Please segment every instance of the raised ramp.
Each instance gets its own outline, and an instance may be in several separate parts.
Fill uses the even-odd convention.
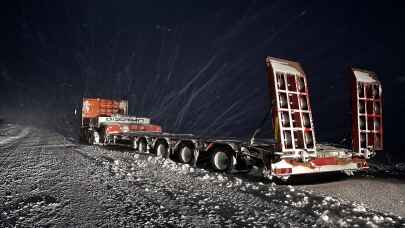
[[[354,151],[367,158],[370,156],[370,152],[383,149],[383,124],[382,101],[382,86],[375,73],[373,72],[356,68],[350,68],[350,75],[352,79],[352,105],[353,111],[352,146]]]
[[[281,151],[286,155],[290,155],[295,156],[303,151],[315,156],[316,154],[316,143],[308,87],[307,78],[302,68],[298,62],[291,61],[269,57],[267,57],[266,62],[269,87],[272,103],[272,113],[274,132],[277,150]]]

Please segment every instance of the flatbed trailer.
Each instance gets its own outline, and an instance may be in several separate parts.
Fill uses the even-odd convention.
[[[174,134],[162,132],[161,127],[150,123],[150,119],[141,117],[130,117],[127,112],[128,108],[128,102],[95,98],[84,98],[83,103],[81,137],[85,141],[91,144],[126,146],[143,153],[153,153],[158,156],[173,159],[180,162],[194,164],[200,161],[207,161],[215,171],[228,171],[232,169],[248,169],[253,166],[262,167],[264,176],[286,179],[293,175],[311,174],[327,172],[343,172],[349,174],[358,171],[368,169],[367,159],[383,148],[382,101],[382,86],[373,72],[352,68],[348,69],[352,85],[352,149],[329,144],[321,144],[316,142],[307,78],[299,63],[286,60],[267,57],[266,62],[272,108],[270,115],[273,125],[274,139],[256,139],[256,133],[249,139],[202,137],[191,134]]]

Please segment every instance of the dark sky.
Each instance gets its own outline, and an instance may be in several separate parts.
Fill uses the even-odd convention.
[[[249,136],[259,124],[269,106],[264,60],[267,55],[299,61],[304,68],[309,80],[316,132],[318,140],[337,142],[350,136],[350,92],[347,66],[353,66],[375,71],[383,83],[384,91],[384,107],[385,147],[388,155],[404,159],[405,140],[400,129],[405,129],[403,118],[405,99],[404,39],[405,21],[403,17],[404,6],[398,1],[262,1],[244,1],[5,1],[1,2],[0,97],[0,114],[9,119],[57,129],[73,135],[79,123],[74,115],[74,108],[79,109],[81,97],[128,98],[130,105],[130,111],[137,115],[150,116],[167,131],[226,136]],[[263,137],[270,137],[271,129],[269,124],[263,133]]]

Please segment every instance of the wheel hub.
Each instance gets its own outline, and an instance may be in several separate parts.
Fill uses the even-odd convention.
[[[220,151],[216,153],[213,160],[214,160],[214,164],[217,169],[220,170],[224,170],[228,168],[229,162],[229,158],[227,154],[224,152]]]
[[[157,156],[160,157],[164,157],[164,156],[166,153],[166,149],[165,145],[161,144],[159,144],[157,148]]]
[[[192,152],[190,148],[186,146],[182,148],[180,153],[180,157],[183,163],[187,163],[191,162],[192,158]]]
[[[93,143],[95,144],[99,144],[100,142],[100,137],[98,133],[96,132],[94,132],[93,135]]]
[[[140,141],[142,142],[139,142],[138,147],[138,151],[141,153],[146,153],[146,150],[144,142]]]

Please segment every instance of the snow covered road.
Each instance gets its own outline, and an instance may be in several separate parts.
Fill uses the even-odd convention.
[[[384,212],[390,212],[400,216],[405,217],[405,180],[400,180],[388,177],[389,178],[376,177],[369,175],[364,176],[356,176],[326,183],[305,186],[305,188],[321,194],[326,194],[334,196],[341,199],[360,202],[368,207]]]
[[[78,145],[65,139],[62,135],[50,131],[7,124],[0,127],[0,227],[29,226],[58,226],[62,225],[73,226],[172,226],[176,227],[185,226],[199,227],[204,226],[264,226],[287,227],[326,226],[347,227],[362,226],[377,227],[384,226],[388,227],[405,225],[405,220],[395,215],[376,211],[352,202],[349,196],[339,197],[330,190],[325,191],[323,196],[318,193],[327,188],[340,189],[335,183],[296,187],[284,185],[278,185],[259,178],[252,179],[237,175],[212,173],[204,169],[192,167],[157,158],[151,155],[135,153],[130,150],[119,150],[93,146]],[[384,188],[384,182],[378,182],[370,188]],[[402,190],[392,190],[390,194],[403,194]],[[392,206],[393,212],[401,212]],[[386,200],[398,199],[399,196]]]

